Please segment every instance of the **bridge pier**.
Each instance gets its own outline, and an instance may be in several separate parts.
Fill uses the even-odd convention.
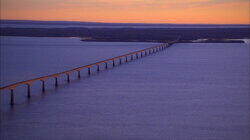
[[[128,59],[126,55],[126,62],[128,62]]]
[[[11,95],[10,104],[13,105],[14,105],[14,89],[11,89]]]
[[[88,67],[88,75],[92,74],[91,73],[90,67]]]
[[[55,77],[55,87],[58,87],[58,77]]]
[[[97,70],[99,73],[100,69],[100,66],[98,64],[97,66]]]
[[[105,62],[105,68],[108,69],[108,64],[109,63]]]
[[[133,55],[131,55],[131,60],[133,60]]]
[[[30,84],[27,84],[27,97],[30,98],[31,96],[31,91]]]
[[[115,60],[113,58],[113,68],[115,65]]]
[[[140,58],[138,57],[138,53],[136,53],[136,59]]]
[[[70,75],[71,74],[67,73],[67,81],[69,84],[70,80]]]
[[[79,69],[78,74],[78,79],[82,78],[81,77],[81,73]]]
[[[45,92],[45,80],[42,80],[42,92]]]

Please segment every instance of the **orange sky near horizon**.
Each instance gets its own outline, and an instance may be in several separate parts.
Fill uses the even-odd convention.
[[[5,0],[1,0],[1,19],[28,20],[37,20],[60,21],[84,21],[99,22],[122,23],[175,23],[198,24],[250,24],[250,15],[249,0]]]

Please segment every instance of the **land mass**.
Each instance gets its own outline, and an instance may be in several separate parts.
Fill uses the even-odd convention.
[[[180,42],[228,42],[232,43],[237,42],[244,42],[239,40],[227,40],[230,39],[250,39],[250,30],[249,25],[219,25],[199,24],[195,25],[191,24],[147,24],[139,23],[141,24],[131,23],[106,23],[84,22],[76,22],[54,21],[40,21],[6,20],[1,20],[1,24],[0,33],[1,36],[16,36],[39,37],[80,37],[82,41],[97,41],[120,42],[164,42],[168,41],[173,40],[180,37],[181,38]]]
[[[224,39],[237,39],[250,38],[250,28],[173,28],[169,29],[163,28],[145,28],[141,29],[135,28],[11,28],[1,28],[0,35],[3,36],[16,36],[39,37],[81,37],[83,41],[104,41],[127,42],[164,42],[176,39],[176,38],[181,37],[181,42],[188,42],[199,39],[209,39],[204,42],[240,42],[238,41],[229,41]]]

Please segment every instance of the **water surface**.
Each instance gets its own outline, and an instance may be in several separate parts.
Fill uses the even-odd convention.
[[[166,50],[138,60],[115,67],[115,68],[95,73],[90,77],[85,76],[82,80],[74,80],[69,84],[62,80],[60,84],[59,88],[49,87],[45,93],[41,93],[40,90],[33,89],[31,100],[26,99],[25,89],[20,89],[20,94],[17,98],[19,100],[14,108],[2,110],[2,121],[1,125],[2,131],[2,139],[36,139],[40,140],[55,139],[65,140],[70,139],[86,139],[101,140],[105,139],[136,140],[140,139],[155,140],[175,139],[176,140],[219,140],[223,139],[232,140],[248,140],[249,134],[249,46],[245,44],[200,44],[176,44]],[[125,52],[133,48],[127,48],[133,44],[119,43],[112,46],[113,42],[108,45],[95,43],[90,47],[84,47],[83,52],[79,49],[72,58],[75,62],[75,58],[81,58],[82,53],[91,58],[89,61],[82,59],[84,63],[92,61],[94,56],[97,56],[101,58]],[[44,49],[43,56],[51,56],[45,60],[54,59],[50,61],[57,62],[65,54],[65,58],[69,58],[68,53],[71,49],[65,49],[66,51],[58,51],[63,54],[52,55],[56,51],[46,51],[49,47]],[[6,93],[1,99],[6,107],[9,98]],[[92,53],[83,53],[89,50],[94,46],[97,55],[92,55]],[[43,66],[56,69],[55,64],[49,61],[49,63]],[[144,44],[135,44],[133,49],[148,46]],[[63,59],[70,67],[81,62],[79,61],[73,64]],[[63,43],[53,50],[62,49]],[[111,53],[107,56],[106,53],[114,51],[118,51],[115,54]],[[23,72],[24,76],[29,72]],[[40,61],[40,57],[35,59]],[[41,64],[33,62],[31,64]],[[45,73],[48,68],[44,68]],[[39,88],[38,83],[35,87]],[[148,44],[149,47],[154,44]]]

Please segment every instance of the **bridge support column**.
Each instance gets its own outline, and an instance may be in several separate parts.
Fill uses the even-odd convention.
[[[119,60],[120,64],[122,64],[122,61],[120,57]]]
[[[143,52],[139,52],[141,53],[141,59],[143,56]]]
[[[126,62],[128,62],[128,59],[126,55]]]
[[[27,97],[30,98],[31,96],[31,91],[30,84],[27,84]]]
[[[68,72],[67,77],[67,81],[69,84],[70,80],[70,74]]]
[[[55,77],[55,87],[58,87],[58,77]]]
[[[11,95],[10,104],[13,105],[14,105],[14,89],[11,89]]]
[[[115,60],[113,60],[113,68],[115,65]]]
[[[42,92],[45,92],[45,82],[46,81],[42,80]]]
[[[140,58],[138,57],[138,53],[136,53],[136,59]]]
[[[99,73],[100,69],[100,66],[98,64],[97,66],[97,70]]]
[[[131,60],[133,60],[133,55],[131,55]]]
[[[105,62],[105,68],[108,69],[108,64],[109,63]]]
[[[90,66],[88,69],[88,75],[92,74],[91,73]]]
[[[82,78],[81,77],[81,73],[79,69],[78,74],[78,79]]]

